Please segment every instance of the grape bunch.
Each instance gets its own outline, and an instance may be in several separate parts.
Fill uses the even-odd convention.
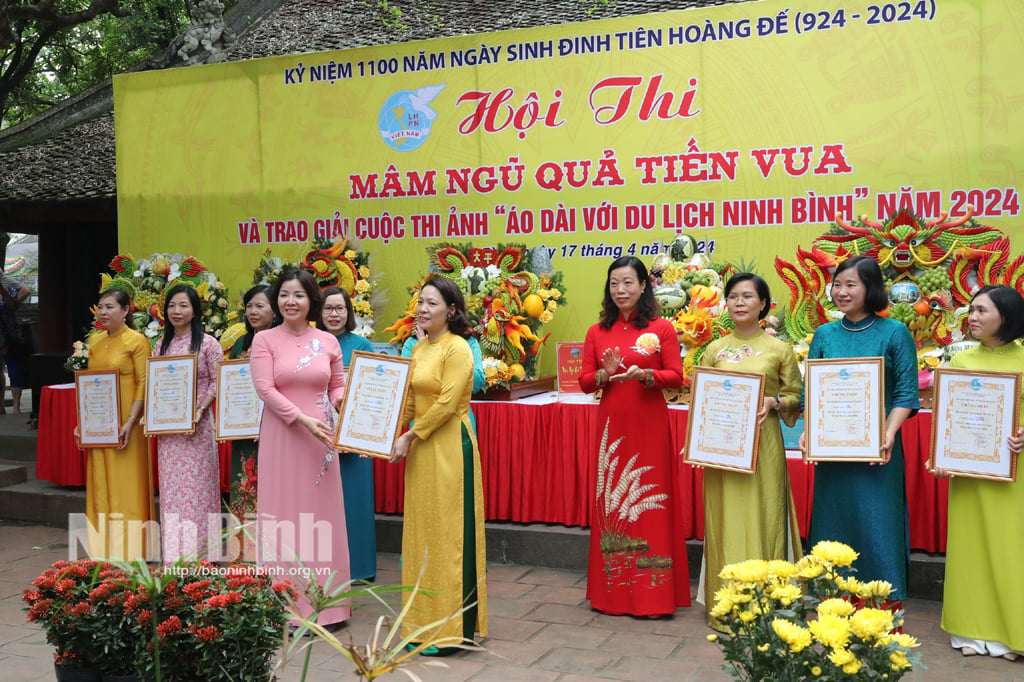
[[[915,281],[925,296],[929,295],[938,290],[949,290],[952,286],[952,281],[945,269],[940,267],[924,269],[919,275],[915,276]]]
[[[688,271],[686,275],[680,280],[678,284],[684,291],[688,292],[694,285],[701,284],[709,287],[714,281],[710,275],[700,273],[700,271],[692,270],[694,271]]]
[[[900,302],[891,307],[888,314],[889,318],[907,325],[916,319],[918,315],[913,305],[905,302]]]

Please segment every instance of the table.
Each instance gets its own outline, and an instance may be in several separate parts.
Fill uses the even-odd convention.
[[[597,406],[591,402],[558,402],[550,393],[513,402],[473,401],[478,426],[486,519],[527,523],[555,523],[571,526],[589,526],[590,496],[596,484]],[[906,474],[911,548],[934,552],[945,552],[948,481],[937,479],[924,469],[930,446],[931,412],[923,411],[905,423],[902,432],[907,467]],[[60,485],[81,486],[85,484],[85,453],[76,446],[72,433],[75,421],[73,384],[44,387],[41,393],[39,436],[37,451],[37,477]],[[683,535],[703,539],[702,472],[677,460],[675,474],[681,493],[690,502],[683,506]],[[374,463],[376,511],[395,515],[403,510],[404,464],[392,465],[378,459]],[[801,534],[806,537],[813,496],[813,467],[793,458],[788,465]],[[680,450],[685,439],[688,412],[685,408],[670,408],[670,425],[674,446]],[[227,491],[229,482],[230,443],[218,444],[222,489]]]
[[[597,405],[591,402],[556,402],[550,394],[513,402],[474,401],[471,405],[477,419],[486,519],[527,523],[541,522],[577,526],[589,526],[590,496],[596,485],[596,455],[598,447]],[[924,469],[930,446],[931,412],[923,411],[906,422],[902,429],[906,466],[911,548],[934,552],[945,552],[948,481],[937,479]],[[675,460],[678,489],[691,502],[683,506],[683,529],[685,537],[703,539],[702,471]],[[393,465],[377,459],[374,474],[376,511],[393,514],[403,512],[404,464]],[[789,459],[788,466],[801,535],[806,538],[813,497],[813,466],[796,459]],[[670,426],[675,449],[681,449],[685,440],[688,412],[685,408],[670,408]]]
[[[64,486],[84,486],[86,482],[86,451],[78,447],[73,434],[76,423],[76,412],[74,383],[43,386],[40,393],[40,407],[37,444],[36,477]],[[229,488],[230,470],[230,442],[219,442],[218,455],[220,466],[221,489],[226,492]],[[150,440],[154,485],[158,486],[155,441]]]

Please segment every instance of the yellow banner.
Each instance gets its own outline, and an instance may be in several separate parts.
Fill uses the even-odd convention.
[[[140,258],[156,251],[194,254],[241,294],[263,250],[295,261],[313,235],[355,237],[384,277],[392,303],[376,317],[378,332],[405,309],[405,286],[427,270],[426,246],[443,241],[488,246],[518,242],[547,249],[556,269],[563,271],[571,305],[559,309],[551,326],[552,341],[578,341],[597,318],[605,271],[613,255],[635,254],[649,264],[681,230],[693,235],[714,260],[742,263],[768,277],[780,304],[788,298],[774,273],[774,256],[794,260],[796,249],[827,230],[834,217],[880,219],[905,206],[927,220],[975,207],[978,220],[1020,240],[1020,201],[1024,84],[1024,6],[1016,0],[928,0],[888,3],[757,2],[577,24],[117,76],[115,86],[120,248]],[[544,373],[554,372],[554,351],[544,354]]]

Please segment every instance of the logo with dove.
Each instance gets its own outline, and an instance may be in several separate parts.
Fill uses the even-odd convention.
[[[428,137],[438,113],[429,105],[444,88],[445,84],[425,86],[416,90],[401,90],[388,97],[381,108],[378,119],[380,133],[385,143],[394,150],[402,152],[412,151],[420,147]]]

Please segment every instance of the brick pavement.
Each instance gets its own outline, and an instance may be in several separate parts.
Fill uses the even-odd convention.
[[[583,572],[494,563],[488,565],[491,636],[484,642],[487,652],[464,652],[445,660],[446,668],[417,667],[415,671],[424,681],[469,682],[593,682],[600,680],[642,680],[649,682],[692,680],[726,680],[717,648],[705,640],[707,633],[700,608],[679,609],[671,619],[654,620],[607,616],[591,610],[585,600],[585,576]],[[66,556],[66,537],[61,529],[0,524],[0,679],[21,682],[54,679],[51,650],[38,627],[26,623],[20,596],[32,579],[53,562]],[[1024,660],[1016,663],[980,657],[964,658],[951,649],[939,625],[941,603],[915,599],[907,601],[906,630],[923,641],[921,650],[927,667],[903,679],[943,682],[1024,682]],[[310,682],[354,679],[346,660],[321,641],[313,645]],[[358,610],[341,636],[364,642],[378,614],[372,606]],[[378,584],[399,582],[397,555],[379,554]],[[283,682],[300,680],[301,661],[288,661],[278,678]]]

